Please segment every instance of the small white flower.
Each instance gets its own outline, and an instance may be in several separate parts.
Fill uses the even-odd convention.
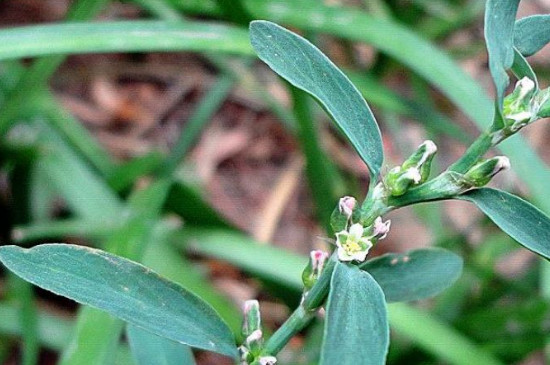
[[[379,240],[384,239],[387,235],[390,229],[391,223],[390,219],[385,222],[383,222],[381,217],[380,216],[375,219],[373,226],[373,237]]]
[[[261,365],[273,365],[277,363],[277,359],[273,356],[262,356],[258,359],[260,364]]]
[[[361,224],[357,223],[351,226],[348,231],[344,230],[336,234],[336,244],[338,248],[337,254],[340,261],[364,261],[370,249],[373,245],[371,241],[367,237],[363,237],[364,228]]]

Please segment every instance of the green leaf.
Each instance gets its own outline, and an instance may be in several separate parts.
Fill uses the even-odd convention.
[[[367,273],[354,266],[343,264],[337,261],[331,280],[331,288],[327,302],[325,331],[321,357],[321,364],[328,365],[336,364],[347,365],[359,364],[366,365],[379,365],[384,364],[389,344],[389,331],[386,306],[383,292],[375,280]]]
[[[160,337],[138,327],[131,325],[127,325],[126,332],[132,353],[136,361],[137,365],[194,365],[195,361],[191,350],[188,346]]]
[[[515,18],[520,0],[488,0],[486,4],[485,21],[485,35],[489,57],[489,67],[497,92],[497,102],[500,112],[502,109],[502,104],[506,88],[509,82],[509,78],[506,71],[511,68],[514,60],[513,43],[513,37]]]
[[[459,199],[469,201],[475,204],[498,226],[506,233],[528,249],[546,258],[550,258],[550,219],[539,209],[522,199],[509,193],[495,189],[489,188],[480,188],[468,192],[456,198]]]
[[[61,54],[123,52],[167,51],[209,51],[233,53],[245,55],[253,55],[252,50],[249,44],[247,34],[245,30],[234,27],[211,23],[185,22],[141,21],[122,21],[120,22],[77,23],[31,26],[13,28],[0,31],[0,39],[4,45],[0,50],[0,60],[55,54]]]
[[[494,105],[481,86],[468,75],[446,54],[408,28],[396,22],[380,19],[353,8],[330,5],[324,5],[317,1],[309,2],[294,2],[286,0],[244,0],[244,5],[256,19],[266,19],[298,28],[306,31],[329,34],[350,41],[365,43],[388,55],[409,68],[431,83],[461,109],[481,130],[490,127],[494,111]],[[546,199],[547,193],[547,181],[550,181],[550,171],[546,165],[524,140],[520,134],[515,136],[498,146],[510,159],[518,176],[523,177],[523,181],[545,211],[550,211],[550,200]],[[189,13],[213,16],[221,14],[212,0],[190,0],[186,1],[168,0],[177,8]]]
[[[99,250],[78,246],[59,244],[47,244],[25,249],[15,246],[5,246],[0,248],[0,260],[8,268],[23,278],[43,288],[81,303],[104,310],[124,320],[164,337],[195,347],[231,356],[236,355],[233,336],[227,326],[207,304],[179,286],[162,278],[144,266],[128,260]]]
[[[550,42],[550,15],[534,15],[520,19],[515,23],[514,36],[514,46],[526,57],[531,56],[537,52]]]
[[[514,74],[518,80],[524,78],[522,77],[527,77],[535,83],[537,91],[539,88],[537,77],[532,68],[523,55],[514,47],[514,61],[511,69]]]
[[[452,285],[457,280],[461,273],[463,264],[461,258],[452,252],[439,248],[420,249],[398,254],[386,254],[363,263],[358,267],[368,272],[380,285],[388,302],[409,301],[427,298],[435,295]]]
[[[261,60],[268,64],[274,71],[295,86],[307,92],[317,99],[332,117],[336,124],[348,138],[363,160],[369,166],[372,176],[378,176],[383,160],[383,148],[379,129],[372,112],[359,92],[348,79],[319,49],[303,38],[273,23],[266,21],[253,21],[250,26],[250,36],[252,45]]]

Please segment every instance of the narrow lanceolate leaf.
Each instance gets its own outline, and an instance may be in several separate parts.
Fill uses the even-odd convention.
[[[547,15],[536,15],[523,18],[516,22],[514,32],[514,46],[526,57],[533,55],[541,49],[548,43],[550,42],[550,15],[546,14]]]
[[[266,21],[253,21],[250,26],[250,35],[252,45],[261,60],[268,64],[274,71],[295,86],[307,92],[316,98],[331,116],[336,124],[347,137],[365,163],[369,166],[372,175],[377,176],[383,161],[383,151],[380,133],[377,123],[370,109],[359,92],[342,72],[317,48],[307,40],[273,23]]]
[[[137,365],[194,365],[195,363],[191,349],[187,346],[153,334],[136,326],[127,325],[126,332],[132,353]]]
[[[524,200],[516,196],[506,192],[490,188],[480,188],[468,192],[458,197],[458,199],[469,201],[475,204],[498,226],[505,232],[528,249],[546,258],[550,258],[550,218],[537,208]]]
[[[449,251],[439,248],[428,248],[415,250],[399,254],[387,254],[368,261],[358,267],[366,271],[378,282],[383,291],[387,302],[409,301],[427,298],[435,295],[452,285],[459,277],[462,271],[463,263],[459,256]]]
[[[357,267],[337,262],[331,280],[331,288],[327,302],[325,330],[322,349],[321,360],[321,365],[331,365],[335,364],[346,365],[384,365],[389,343],[389,331],[386,306],[383,292],[375,280],[367,273]]]
[[[511,69],[514,74],[518,80],[520,80],[525,77],[529,78],[529,79],[534,81],[537,91],[539,87],[537,77],[532,68],[525,58],[518,49],[514,47],[514,61]]]
[[[28,249],[12,246],[0,247],[0,261],[9,269],[26,280],[45,289],[87,305],[101,309],[130,323],[143,328],[160,336],[191,346],[231,356],[236,354],[233,336],[227,326],[210,307],[194,295],[177,285],[160,277],[149,269],[135,262],[98,250],[79,246],[60,244],[47,244]]]
[[[515,18],[518,6],[520,0],[488,0],[486,4],[485,21],[485,35],[489,57],[489,67],[497,92],[497,99],[499,110],[501,110],[505,91],[509,82],[509,78],[506,71],[511,68],[514,60],[513,45],[513,37]]]
[[[0,30],[0,40],[3,45],[0,50],[0,60],[56,54],[123,52],[165,51],[203,51],[226,52],[238,54],[252,55],[252,50],[249,44],[246,32],[238,28],[216,24],[210,24],[187,22],[137,21],[126,21],[122,22],[73,23],[20,27]],[[48,43],[48,47],[43,46]]]

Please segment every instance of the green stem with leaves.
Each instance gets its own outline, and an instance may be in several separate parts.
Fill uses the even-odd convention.
[[[378,217],[398,208],[422,202],[449,199],[471,188],[461,179],[462,173],[473,167],[493,145],[495,140],[491,131],[486,131],[479,136],[462,157],[457,160],[448,170],[428,182],[410,190],[406,194],[396,197],[388,196],[379,193],[383,190],[381,184],[375,187],[371,186],[369,193],[361,209],[363,210],[360,215],[360,223],[365,226],[370,224]],[[302,302],[280,328],[269,338],[264,347],[262,354],[275,356],[286,344],[314,318],[319,309],[324,303],[330,289],[330,282],[336,258],[334,253],[319,279],[309,292],[305,294]]]

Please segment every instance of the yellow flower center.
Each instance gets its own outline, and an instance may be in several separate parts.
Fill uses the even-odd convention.
[[[351,254],[359,252],[363,250],[363,247],[355,240],[348,237],[348,239],[346,241],[342,246],[348,254]]]

